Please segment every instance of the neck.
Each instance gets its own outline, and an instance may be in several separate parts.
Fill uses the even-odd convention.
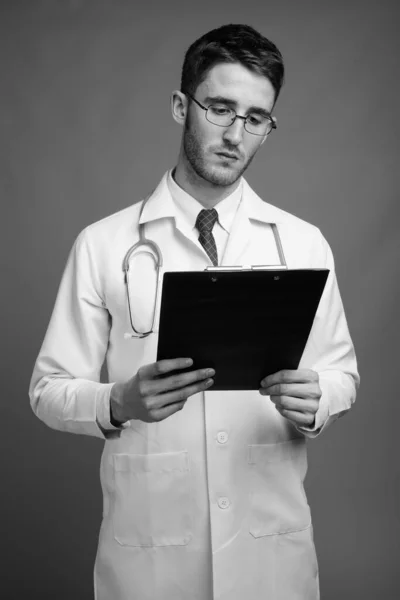
[[[173,172],[173,177],[176,183],[185,191],[197,200],[200,204],[206,208],[212,208],[231,194],[240,184],[240,179],[236,181],[231,185],[227,186],[219,186],[208,181],[197,174],[193,169],[181,150],[177,166]]]

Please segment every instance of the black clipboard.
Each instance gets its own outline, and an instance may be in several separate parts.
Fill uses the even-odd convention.
[[[297,369],[302,356],[329,273],[329,269],[309,269],[287,270],[268,270],[164,272],[161,301],[157,360],[182,357],[191,357],[195,363],[190,369],[210,367],[215,369],[214,385],[209,390],[258,390],[263,378],[282,369]]]

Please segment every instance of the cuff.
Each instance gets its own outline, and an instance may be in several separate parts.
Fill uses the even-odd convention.
[[[357,384],[353,377],[348,374],[338,371],[331,370],[321,373],[319,382],[322,393],[319,408],[316,414],[315,421],[313,425],[309,427],[305,426],[297,426],[297,429],[305,435],[310,438],[316,437],[336,420],[348,412],[355,400]]]
[[[96,410],[96,419],[99,426],[102,430],[105,435],[121,431],[125,428],[130,427],[130,421],[123,423],[120,427],[116,427],[111,424],[110,417],[110,402],[111,390],[115,382],[111,383],[105,384],[103,388],[103,393],[97,397]]]

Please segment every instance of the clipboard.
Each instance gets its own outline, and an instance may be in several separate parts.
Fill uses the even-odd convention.
[[[261,270],[174,272],[164,272],[161,301],[157,360],[182,357],[191,357],[195,363],[188,370],[209,367],[215,368],[214,384],[209,390],[258,390],[263,378],[282,369],[297,369],[309,336],[322,293],[329,273],[329,269],[298,269],[294,270],[270,269]]]

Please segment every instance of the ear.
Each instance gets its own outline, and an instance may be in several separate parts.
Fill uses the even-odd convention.
[[[172,92],[171,99],[171,110],[173,118],[179,125],[184,125],[186,119],[188,102],[187,97],[185,94],[177,90]]]

